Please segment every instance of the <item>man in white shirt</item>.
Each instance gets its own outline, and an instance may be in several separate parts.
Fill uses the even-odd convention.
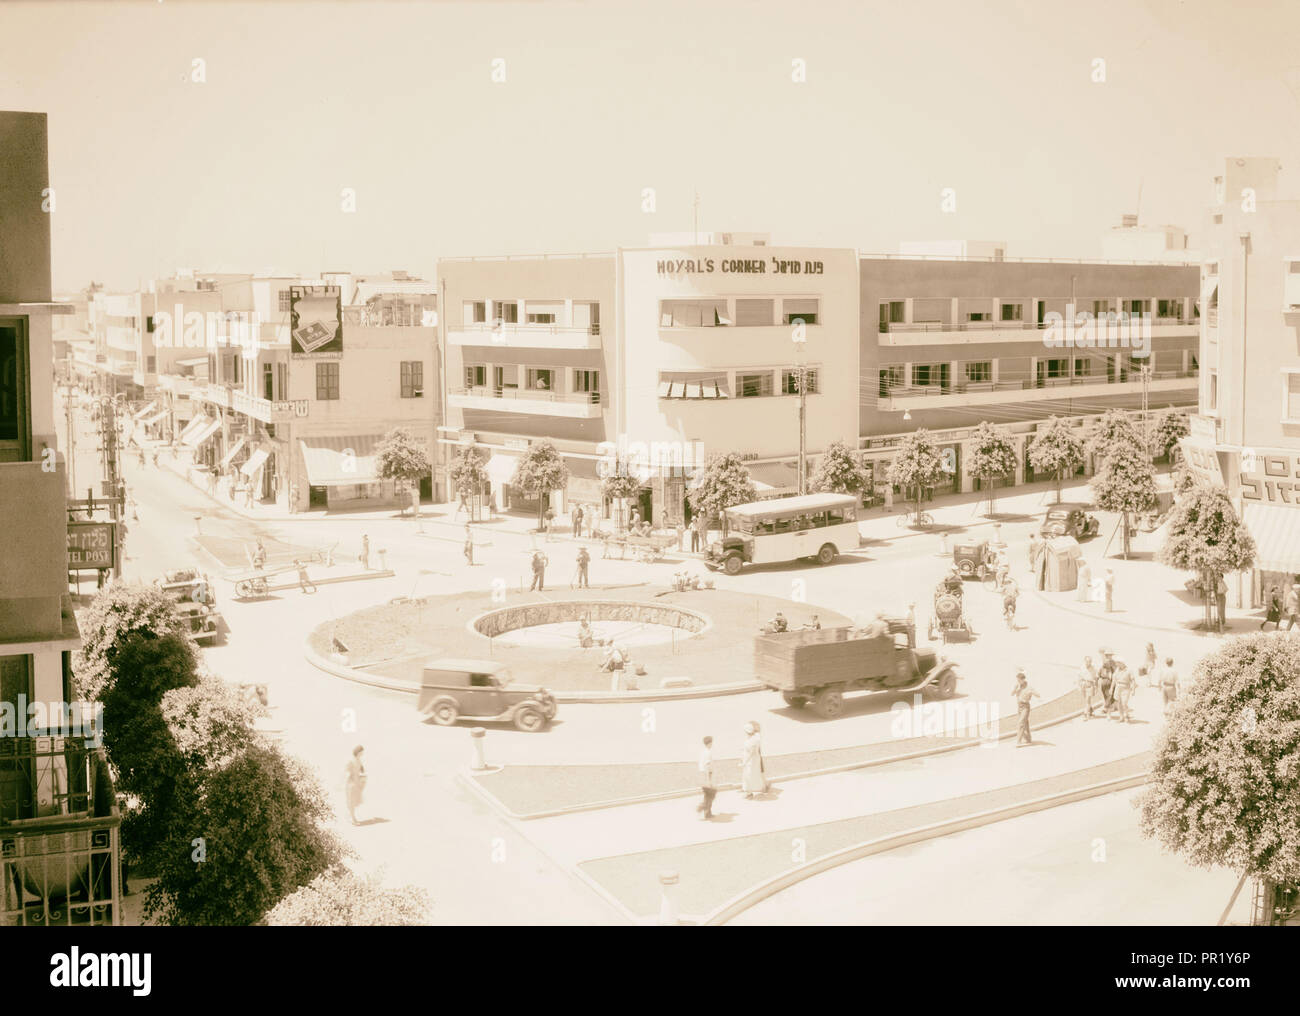
[[[702,791],[702,801],[697,807],[697,811],[702,812],[702,820],[710,820],[712,816],[711,807],[717,791],[714,779],[712,748],[713,738],[706,735],[703,739],[703,747],[698,764],[699,779]]]

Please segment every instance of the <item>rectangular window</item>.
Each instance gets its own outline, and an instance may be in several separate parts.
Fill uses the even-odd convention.
[[[282,313],[286,313],[290,311],[291,307],[291,295],[288,289],[278,291],[278,310]]]
[[[31,457],[30,385],[27,342],[25,331],[20,323],[0,326],[0,462],[28,461]]]
[[[1217,373],[1211,372],[1209,376],[1209,408],[1212,410],[1217,410]]]
[[[555,391],[555,370],[547,368],[527,368],[525,386],[528,390],[540,391]]]
[[[745,398],[769,396],[773,395],[773,380],[771,372],[760,373],[738,374],[738,386],[741,398]]]
[[[598,302],[574,302],[572,306],[572,321],[573,327],[586,330],[591,334],[596,335],[600,334],[600,306]]]
[[[527,301],[525,308],[525,320],[527,324],[542,325],[555,325],[561,321],[563,310],[563,304],[552,301]]]
[[[801,299],[783,299],[783,323],[789,325],[801,322],[806,325],[814,325],[818,323],[819,307],[819,299],[799,298]]]
[[[288,367],[287,363],[276,363],[276,399],[282,401],[287,399],[288,389],[287,371]]]
[[[515,302],[501,301],[494,301],[495,313],[495,321],[504,324],[518,324],[518,304]]]
[[[799,373],[797,368],[782,370],[782,393],[788,395],[799,395]],[[807,368],[806,373],[806,394],[817,394],[819,390],[818,383],[818,370],[814,368]]]
[[[1168,300],[1159,300],[1157,306],[1157,317],[1162,318],[1172,318],[1181,321],[1183,317],[1183,301],[1180,299],[1172,299]]]
[[[730,325],[726,300],[665,300],[660,302],[660,327],[714,327]]]
[[[1130,315],[1138,315],[1149,314],[1151,309],[1151,299],[1136,299],[1127,301],[1127,308]]]
[[[321,401],[330,400],[338,400],[340,396],[340,364],[336,362],[318,362],[316,366],[316,398]]]
[[[1000,320],[1006,322],[1023,320],[1024,305],[1019,303],[1001,303]]]
[[[268,401],[274,401],[273,372],[272,364],[267,363],[263,365],[263,397]]]
[[[893,389],[902,387],[904,383],[905,368],[903,364],[882,365],[879,371],[879,398],[889,398]]]
[[[980,322],[989,321],[991,316],[986,312],[969,312],[967,320],[971,322]]]
[[[148,315],[146,318],[146,331],[152,334],[155,330],[155,321],[153,315]]]
[[[889,324],[903,323],[905,318],[905,301],[900,301],[880,302],[879,309],[879,322],[881,331],[889,331]]]
[[[1071,362],[1067,359],[1050,359],[1046,361],[1046,376],[1049,378],[1065,378],[1070,376]]]
[[[992,382],[992,361],[973,361],[964,364],[965,379],[969,383],[979,383]]]
[[[420,398],[424,395],[423,386],[423,361],[401,361],[399,369],[400,373],[400,398]]]
[[[1284,399],[1284,421],[1291,423],[1300,422],[1300,372],[1289,372],[1284,375],[1286,385]]]
[[[487,320],[487,310],[485,301],[464,301],[463,306],[463,314],[462,321],[464,325],[475,324],[484,324]]]
[[[912,381],[913,387],[947,387],[949,378],[949,363],[935,363],[933,364],[914,364],[912,370]]]
[[[1092,312],[1095,319],[1111,313],[1111,302],[1108,298],[1104,300],[1092,300]]]
[[[770,299],[736,299],[736,326],[772,326],[774,322],[774,301]]]
[[[595,370],[574,369],[573,374],[573,391],[591,394],[598,396],[600,388],[600,372]],[[593,401],[599,401],[597,396]]]
[[[145,373],[156,373],[156,356],[151,355],[145,357]]]
[[[1077,358],[1074,362],[1074,375],[1077,377],[1086,377],[1091,375],[1091,361],[1086,358]]]
[[[464,369],[465,373],[465,387],[469,389],[480,387],[486,386],[486,365],[480,364],[474,365],[466,365]]]

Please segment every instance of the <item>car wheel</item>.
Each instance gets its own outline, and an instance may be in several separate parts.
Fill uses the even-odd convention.
[[[727,575],[732,576],[738,575],[742,569],[743,563],[739,556],[733,555],[726,558],[724,565],[724,570]]]
[[[843,697],[841,691],[836,688],[824,688],[817,693],[813,700],[814,709],[822,718],[832,719],[840,715],[843,710]]]
[[[444,726],[451,726],[457,722],[459,715],[458,707],[453,701],[447,700],[436,702],[431,711],[431,715],[435,723]]]
[[[544,726],[545,718],[541,711],[534,707],[525,705],[519,708],[514,715],[513,720],[514,724],[521,732],[537,732]]]
[[[831,564],[834,560],[836,556],[835,548],[831,544],[826,544],[821,547],[817,555],[818,563],[824,566]]]
[[[973,566],[969,560],[961,560],[958,565],[958,570],[963,577],[967,577],[971,575]]]
[[[945,670],[935,684],[935,688],[938,695],[943,698],[949,698],[955,693],[956,687],[956,676],[953,670],[950,668]]]
[[[782,692],[782,696],[787,705],[797,709],[801,709],[805,707],[808,700],[806,696],[786,692]]]

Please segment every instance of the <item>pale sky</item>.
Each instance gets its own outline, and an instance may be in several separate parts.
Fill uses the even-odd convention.
[[[700,195],[700,229],[771,231],[775,242],[893,251],[905,239],[1003,239],[1011,256],[1100,257],[1102,234],[1141,201],[1141,221],[1200,227],[1223,156],[1279,155],[1291,192],[1300,198],[1300,4],[1292,0],[1078,0],[942,0],[730,2],[266,2],[251,4],[174,0],[107,3],[53,1],[0,5],[0,107],[49,113],[55,288],[66,292],[94,279],[118,288],[178,268],[290,272],[411,270],[432,278],[438,256],[607,250],[647,244],[649,233],[691,230],[693,192]],[[941,212],[941,190],[955,188],[957,212]],[[356,191],[356,212],[341,212],[341,190]],[[642,189],[655,188],[656,212],[642,211]],[[791,81],[795,58],[806,61],[806,83]],[[1092,82],[1094,58],[1105,59],[1105,83]],[[205,60],[206,82],[191,81],[194,59]],[[505,60],[506,82],[491,80],[496,58]]]

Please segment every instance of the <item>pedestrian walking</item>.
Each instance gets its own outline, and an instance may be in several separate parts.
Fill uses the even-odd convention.
[[[1038,533],[1032,532],[1030,534],[1028,548],[1028,566],[1031,573],[1036,571],[1038,559],[1042,546],[1042,542]]]
[[[584,510],[581,504],[574,506],[571,528],[572,532],[575,539],[581,536],[584,514]]]
[[[1029,745],[1033,744],[1030,726],[1031,699],[1042,696],[1029,686],[1023,668],[1017,672],[1015,685],[1012,692],[1016,702],[1018,713],[1018,721],[1017,748],[1024,745]]]
[[[1174,665],[1172,657],[1167,657],[1160,675],[1160,684],[1162,695],[1164,712],[1166,716],[1173,710],[1180,690],[1180,680]]]
[[[1093,718],[1094,701],[1096,697],[1098,674],[1090,656],[1085,656],[1084,663],[1079,672],[1079,686],[1083,702],[1084,717],[1085,722]]]
[[[1227,627],[1226,612],[1226,601],[1228,589],[1225,580],[1221,574],[1218,578],[1215,589],[1215,597],[1218,620],[1218,628],[1221,633]]]
[[[1092,573],[1091,566],[1085,561],[1081,561],[1078,570],[1078,574],[1076,592],[1076,597],[1079,602],[1087,602],[1090,598],[1090,594],[1092,578]]]
[[[530,586],[530,591],[544,591],[544,572],[548,561],[545,555],[540,551],[534,551],[532,555],[531,565],[532,575],[532,582]]]
[[[301,591],[305,594],[309,593],[313,594],[317,592],[317,587],[310,579],[307,570],[306,564],[299,559],[294,559],[294,565],[296,569]]]
[[[1295,583],[1288,591],[1285,598],[1285,610],[1288,622],[1288,631],[1292,630],[1300,617],[1300,583]]]
[[[267,552],[260,537],[256,542],[256,547],[253,556],[253,567],[260,570],[264,568],[267,558]]]
[[[683,521],[679,520],[676,525],[677,546],[680,553],[685,550],[685,526]]]
[[[1098,690],[1102,699],[1102,716],[1108,716],[1114,707],[1114,681],[1116,669],[1116,664],[1112,650],[1102,649],[1104,660],[1098,670]]]
[[[712,736],[704,736],[703,741],[703,747],[698,764],[699,777],[702,793],[702,799],[696,810],[702,813],[703,820],[709,820],[713,817],[712,812],[712,804],[717,792],[714,774],[712,748],[713,740]]]
[[[635,530],[638,526],[640,522],[640,514],[638,509],[633,508],[629,517],[628,526],[629,530]]]
[[[690,548],[692,553],[700,552],[705,539],[705,520],[703,514],[698,514],[692,519],[691,540],[691,546]]]
[[[1266,618],[1260,625],[1259,631],[1263,631],[1266,624],[1273,623],[1276,630],[1280,629],[1280,622],[1283,606],[1282,601],[1276,586],[1269,586],[1266,597]]]
[[[1144,660],[1138,671],[1138,676],[1145,676],[1147,686],[1153,688],[1157,686],[1157,676],[1156,672],[1159,662],[1153,643],[1149,641],[1146,645]]]
[[[548,507],[544,514],[544,527],[545,539],[549,542],[552,538],[552,534],[553,524],[555,516],[555,512],[553,508]]]
[[[1018,587],[1014,580],[1008,578],[1002,586],[1003,608],[1004,619],[1008,629],[1013,631],[1018,630],[1015,618],[1018,593]]]
[[[473,566],[473,542],[471,529],[469,523],[465,524],[465,534],[463,551],[468,566]]]
[[[1113,598],[1115,580],[1113,569],[1107,568],[1105,572],[1104,581],[1104,594],[1105,612],[1114,612]]]
[[[589,588],[588,570],[590,561],[590,556],[586,546],[581,546],[577,556],[577,582],[578,588]]]
[[[361,825],[356,814],[356,809],[361,805],[367,778],[362,758],[364,751],[363,746],[357,745],[352,752],[352,757],[348,762],[345,769],[345,789],[346,805],[353,826]]]
[[[364,571],[370,569],[370,542],[367,534],[363,534],[361,538],[361,550],[358,559]]]
[[[1118,718],[1120,722],[1131,723],[1130,703],[1133,693],[1137,686],[1137,682],[1132,672],[1124,661],[1121,659],[1116,661],[1117,671],[1115,681],[1115,696],[1118,709]]]
[[[766,793],[767,787],[761,742],[759,724],[752,721],[744,725],[744,731],[746,735],[742,752],[742,775],[741,788],[746,798],[751,799],[757,794]]]

